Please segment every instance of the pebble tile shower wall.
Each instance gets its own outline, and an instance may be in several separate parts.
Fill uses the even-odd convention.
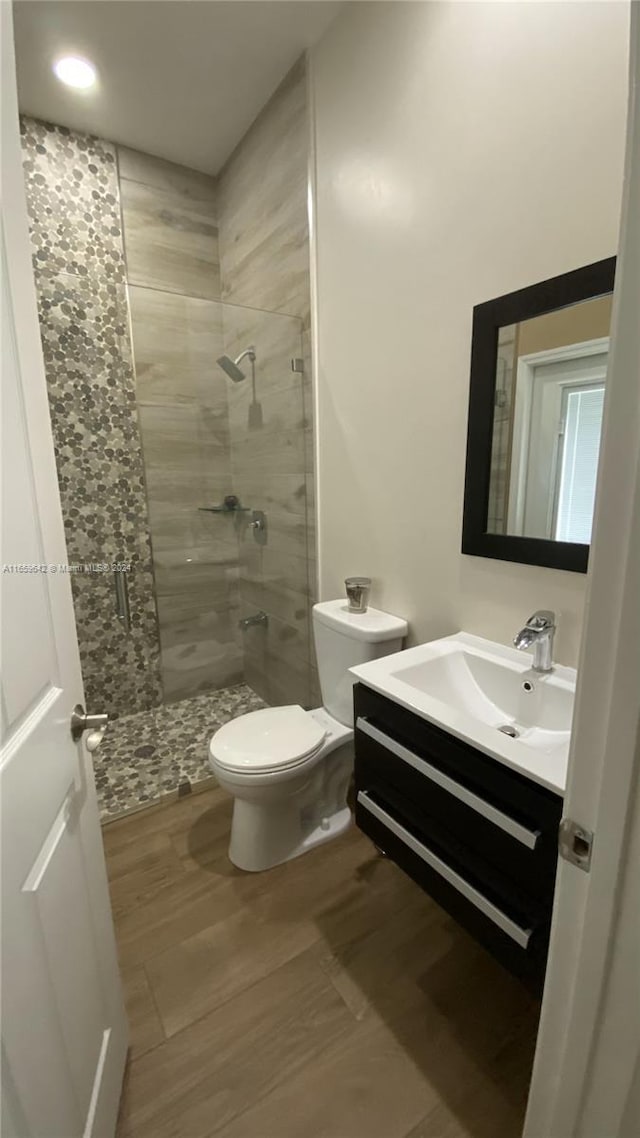
[[[144,711],[161,703],[160,654],[143,465],[135,399],[135,380],[129,334],[125,260],[120,212],[115,147],[99,139],[75,134],[66,128],[22,118],[22,134],[25,175],[39,313],[69,561],[83,565],[129,563],[131,626],[128,633],[114,615],[113,573],[73,573],[72,581],[86,701],[112,715]]]

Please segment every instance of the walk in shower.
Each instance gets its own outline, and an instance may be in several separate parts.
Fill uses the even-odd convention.
[[[101,810],[108,817],[173,792],[185,792],[208,776],[207,745],[213,730],[231,717],[267,704],[299,703],[309,707],[317,698],[308,615],[314,598],[312,416],[309,335],[308,243],[306,221],[306,119],[303,64],[295,66],[216,178],[52,124],[25,117],[22,124],[25,175],[43,346],[87,708],[109,713],[109,726],[94,760]],[[278,139],[278,167],[269,173],[267,156]]]

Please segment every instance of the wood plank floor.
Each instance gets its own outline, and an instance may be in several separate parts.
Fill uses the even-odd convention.
[[[121,965],[132,1032],[132,1046],[121,1111],[119,1138],[408,1138],[517,1138],[521,1131],[538,1020],[538,1003],[391,863],[377,856],[370,842],[355,829],[298,860],[256,876],[237,871],[226,858],[232,801],[217,788],[108,824],[104,837]]]

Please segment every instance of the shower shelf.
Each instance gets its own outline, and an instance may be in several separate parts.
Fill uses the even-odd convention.
[[[233,494],[226,495],[222,503],[218,505],[209,507],[200,507],[197,509],[201,512],[221,513],[226,514],[234,513],[251,512],[249,507],[242,507],[240,500],[237,496]]]
[[[207,512],[219,514],[226,514],[251,512],[250,507],[217,505],[218,506],[206,507],[198,507],[199,512]]]
[[[247,505],[199,505],[198,509],[200,513],[251,513]]]

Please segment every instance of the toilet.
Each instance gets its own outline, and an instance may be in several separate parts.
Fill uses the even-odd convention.
[[[311,611],[323,706],[309,711],[297,705],[267,708],[238,717],[221,727],[212,737],[209,749],[209,764],[220,786],[235,797],[228,858],[237,866],[246,871],[261,871],[298,856],[342,833],[350,825],[350,811],[346,800],[353,767],[353,712],[351,667],[400,650],[408,627],[404,620],[370,607],[364,612],[351,612],[345,599],[316,604]]]

